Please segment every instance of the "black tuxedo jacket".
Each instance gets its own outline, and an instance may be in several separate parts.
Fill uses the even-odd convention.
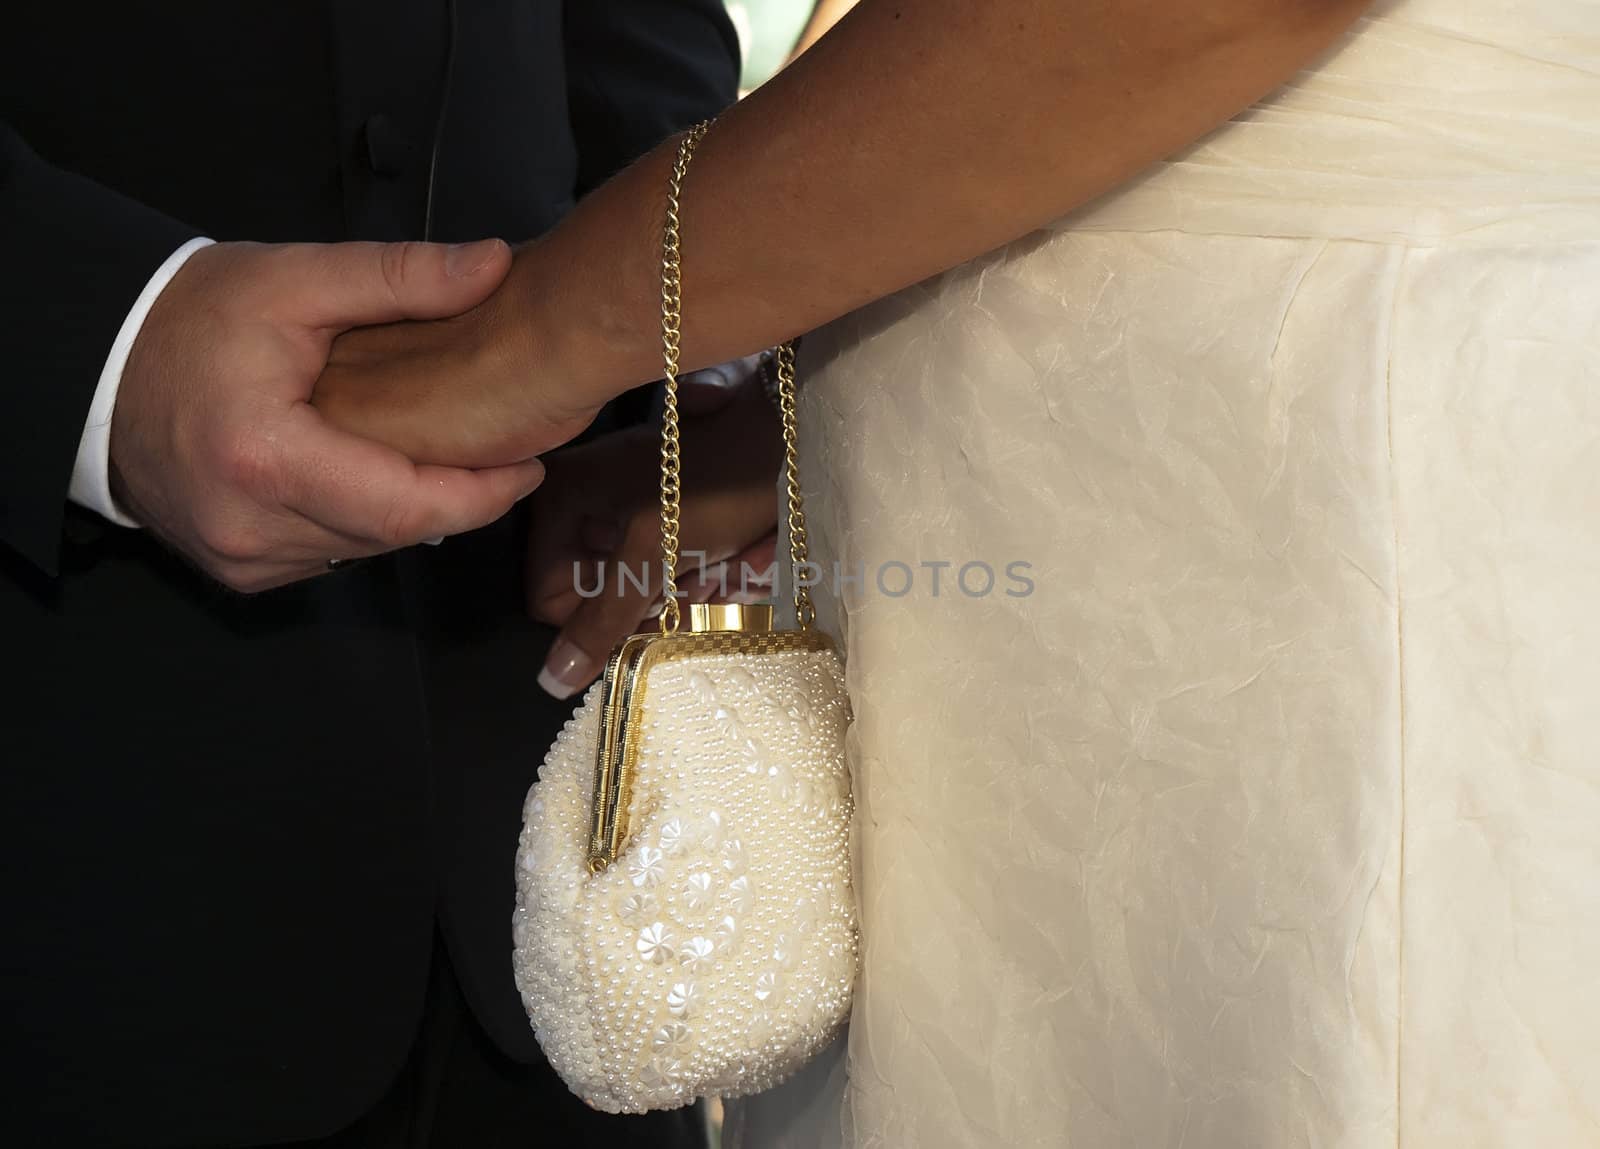
[[[475,1014],[512,1057],[538,1057],[509,976],[511,869],[522,796],[566,710],[532,685],[549,636],[525,622],[509,526],[251,599],[211,585],[142,532],[123,531],[64,504],[77,441],[106,352],[144,282],[190,236],[268,241],[419,238],[450,28],[446,0],[182,0],[89,4],[60,0],[14,5],[0,19],[0,696],[0,1075],[0,1144],[234,1144],[325,1135],[356,1117],[384,1091],[415,1035],[434,931],[441,929]],[[717,0],[457,0],[454,74],[440,129],[434,239],[529,238],[553,224],[579,194],[673,131],[713,113],[734,97],[738,49]]]

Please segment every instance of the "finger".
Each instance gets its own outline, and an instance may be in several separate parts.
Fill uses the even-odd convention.
[[[639,577],[646,569],[654,573],[654,563],[631,561],[627,555],[653,554],[656,537],[653,521],[648,530],[635,534],[617,561],[608,563],[604,588],[597,597],[584,598],[573,607],[538,676],[539,686],[557,698],[572,697],[597,677],[610,650],[662,607],[652,584]],[[767,597],[752,583],[741,588],[737,568],[726,562],[712,561],[681,576],[680,592],[684,604],[722,599],[726,601],[759,601]],[[775,533],[749,547],[736,558],[762,564],[756,570],[766,572],[776,545]],[[622,579],[619,565],[636,577]]]
[[[250,594],[310,578],[352,569],[364,560],[378,557],[396,549],[391,545],[356,538],[327,530],[297,514],[294,519],[302,535],[295,543],[282,548],[282,558],[269,564],[253,563],[242,564],[213,559],[209,564],[210,573],[232,589]]]
[[[540,687],[556,698],[569,698],[583,689],[598,676],[611,649],[635,630],[648,615],[658,592],[659,570],[655,563],[639,563],[621,559],[606,563],[606,581],[601,594],[583,599],[571,613],[551,649],[537,680]],[[630,577],[622,577],[625,570]]]
[[[562,625],[583,599],[603,592],[603,580],[608,563],[605,556],[590,556],[570,551],[558,557],[543,555],[530,548],[525,569],[525,590],[528,613],[534,620],[551,625]]]
[[[528,615],[535,621],[557,627],[562,626],[585,599],[569,585],[563,584],[553,589],[530,587],[528,595]],[[584,586],[594,586],[596,577],[596,571],[589,570],[575,576],[584,580]]]
[[[748,572],[745,581],[770,586],[776,573],[778,538],[776,530],[772,530],[729,560],[746,568]]]
[[[775,561],[777,542],[776,532],[769,532],[766,536],[724,561],[710,565],[696,578],[688,579],[684,591],[691,602],[749,604],[767,601],[771,597],[776,570]]]
[[[597,594],[602,577],[600,562],[609,559],[622,543],[625,531],[614,517],[587,514],[575,502],[593,489],[570,469],[558,468],[555,500],[549,498],[549,491],[530,516],[524,573],[526,602],[530,618],[552,625],[562,625],[583,596]]]
[[[333,531],[296,513],[281,509],[254,537],[262,542],[253,542],[246,547],[220,551],[195,539],[190,554],[205,572],[230,589],[243,594],[253,594],[331,572],[347,564],[378,555],[394,548]]]
[[[612,562],[609,556],[597,557],[573,556],[563,561],[527,569],[526,589],[528,614],[536,621],[555,626],[562,626],[582,602],[605,592],[604,580]]]
[[[358,559],[350,560],[307,562],[281,565],[269,568],[251,570],[242,584],[233,587],[249,595],[312,579],[342,574],[360,564]]]
[[[690,373],[680,377],[680,404],[684,413],[693,415],[710,414],[727,406],[735,397],[739,389],[759,371],[761,355],[754,355]]]
[[[751,603],[764,601],[771,597],[776,571],[777,533],[773,531],[728,560],[727,590],[712,600],[735,603]]]
[[[338,567],[330,567],[327,561],[296,560],[267,563],[237,563],[230,561],[209,561],[201,564],[206,573],[231,590],[246,595],[255,594],[333,572]]]
[[[280,496],[281,504],[334,531],[392,549],[412,545],[428,539],[462,533],[494,522],[542,482],[545,470],[539,459],[478,471],[436,466],[418,466],[394,449],[332,428],[304,403],[293,414],[294,431],[282,462],[285,487]]]
[[[729,593],[737,591],[736,572],[731,570],[726,561],[708,564],[686,576],[680,590],[687,603],[705,603],[715,601],[725,601]],[[730,574],[734,580],[730,583]]]
[[[614,519],[591,516],[586,516],[579,525],[579,543],[586,552],[595,556],[605,556],[614,553],[622,544],[624,537],[623,527]]]
[[[294,321],[307,327],[339,329],[409,320],[436,319],[457,315],[481,303],[500,285],[511,266],[510,248],[501,240],[492,239],[451,246],[419,242],[383,243],[294,244],[279,249],[280,273],[293,281]]]
[[[293,577],[303,577],[303,570],[315,571],[332,559],[362,558],[388,549],[331,529],[277,503],[275,496],[266,492],[262,502],[248,507],[235,503],[230,510],[189,522],[175,532],[154,527],[214,578],[230,588],[247,593],[293,580],[283,572],[296,572]]]
[[[299,567],[308,564],[320,569],[334,563],[334,568],[387,553],[395,548],[389,543],[335,530],[300,513],[284,508],[284,517],[294,523],[292,539],[277,550],[282,562]],[[425,544],[433,540],[418,540]]]

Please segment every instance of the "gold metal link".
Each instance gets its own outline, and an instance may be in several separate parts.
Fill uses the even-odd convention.
[[[676,569],[680,556],[681,465],[681,433],[678,400],[682,313],[682,235],[680,211],[683,182],[696,148],[712,124],[706,120],[683,134],[669,179],[662,261],[662,333],[665,391],[662,433],[660,495],[665,605],[659,622],[662,634],[677,633],[682,618],[677,594]],[[796,393],[795,354],[793,343],[784,343],[776,349],[779,406],[783,431],[786,504],[797,619],[800,629],[809,629],[816,614],[802,574],[809,554],[799,470]]]
[[[805,576],[805,568],[809,561],[809,550],[799,473],[795,350],[792,342],[786,342],[776,349],[776,358],[779,400],[784,445],[785,487],[788,517],[788,528],[797,623],[801,629],[808,629],[816,616]]]
[[[662,258],[662,332],[665,388],[660,483],[664,606],[660,620],[661,633],[674,633],[680,628],[681,610],[677,595],[676,571],[680,549],[681,464],[678,383],[681,337],[682,285],[680,204],[683,181],[696,147],[711,126],[708,120],[687,131],[681,140],[669,180]]]

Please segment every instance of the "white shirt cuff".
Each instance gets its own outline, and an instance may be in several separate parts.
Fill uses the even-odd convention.
[[[154,302],[192,254],[214,241],[197,237],[177,249],[154,273],[136,300],[117,334],[103,368],[90,407],[78,448],[68,494],[72,502],[98,513],[117,525],[133,528],[140,526],[117,507],[109,490],[109,448],[112,418],[119,386],[129,353]]]

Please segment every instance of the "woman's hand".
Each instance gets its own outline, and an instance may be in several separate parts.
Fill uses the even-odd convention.
[[[597,678],[611,649],[659,610],[662,599],[659,497],[660,431],[652,426],[627,429],[547,458],[546,497],[533,499],[526,572],[529,611],[534,618],[562,627],[537,681],[555,697],[571,697]],[[697,415],[690,412],[703,408],[686,384],[682,433],[682,477],[679,591],[688,601],[766,597],[766,586],[743,576],[746,568],[765,573],[773,568],[778,501],[776,481],[782,457],[781,429],[775,411],[757,384],[747,383],[717,412]]]

